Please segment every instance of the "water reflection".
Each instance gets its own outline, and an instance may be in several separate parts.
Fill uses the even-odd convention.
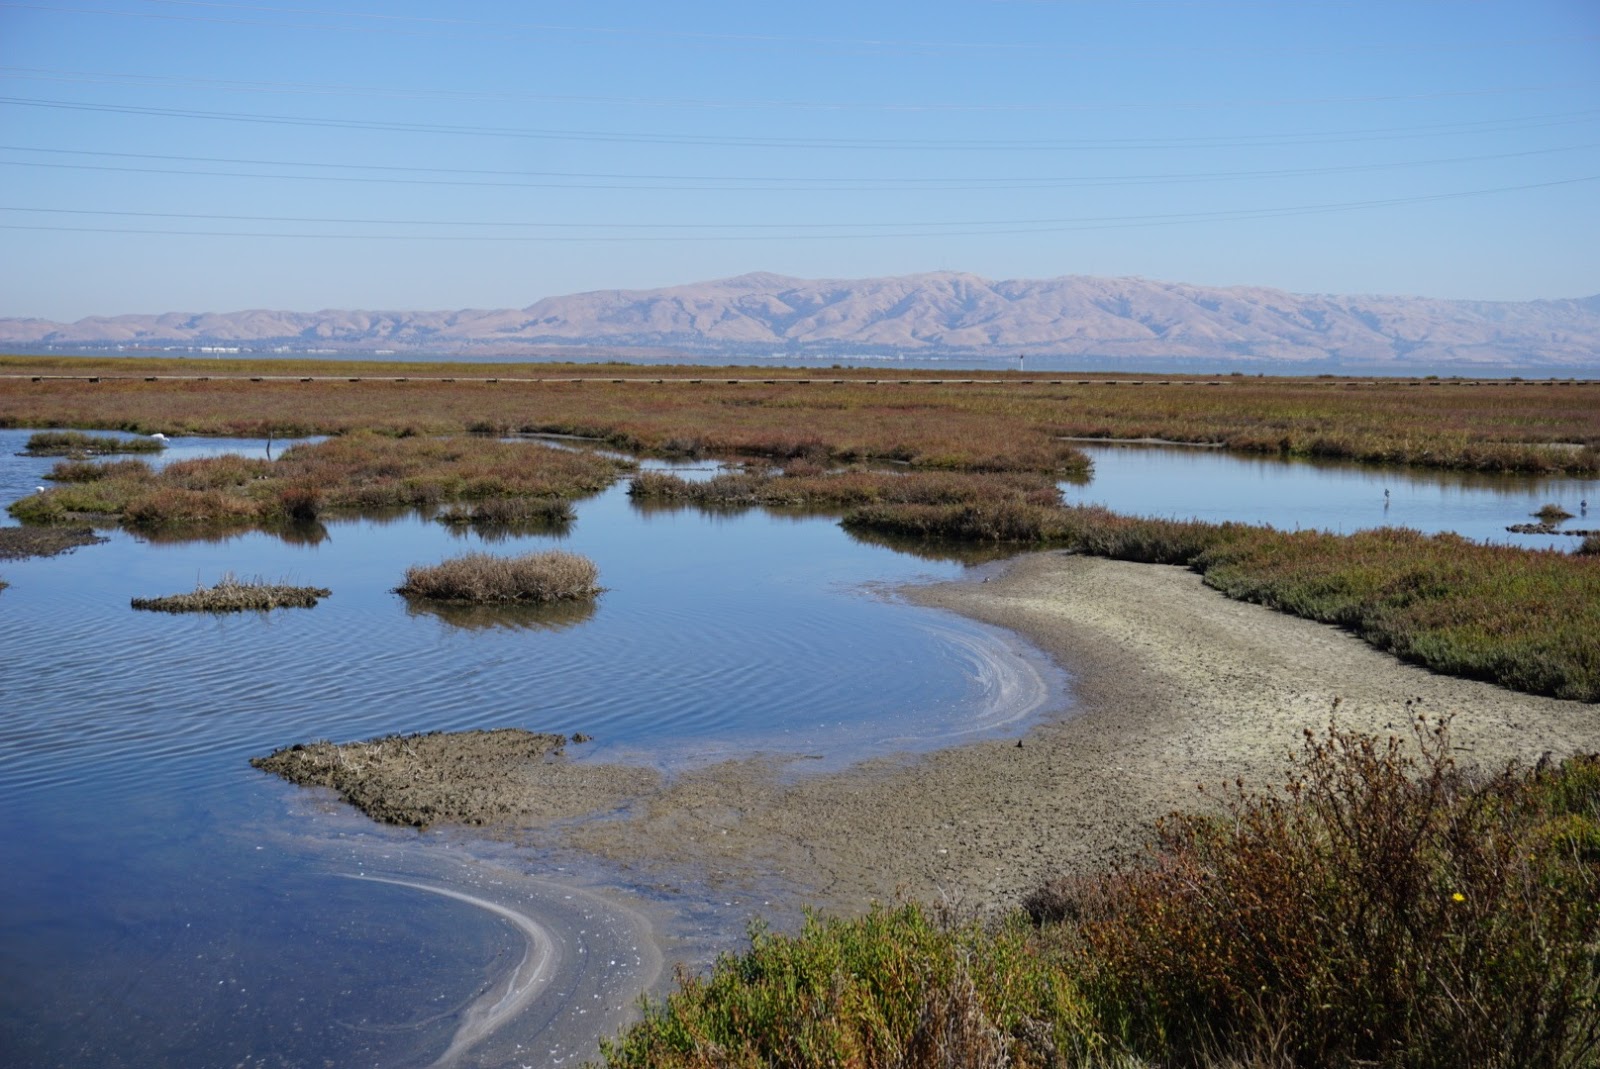
[[[1095,463],[1094,481],[1086,487],[1062,486],[1065,499],[1074,504],[1096,504],[1127,515],[1269,525],[1283,530],[1316,529],[1342,533],[1385,526],[1405,527],[1428,533],[1451,531],[1474,540],[1536,548],[1571,548],[1574,540],[1506,531],[1549,502],[1560,503],[1576,514],[1581,500],[1594,500],[1600,492],[1600,480],[1562,477],[1536,477],[1372,467],[1345,463],[1242,457],[1217,451],[1134,445],[1092,446],[1080,443]]]
[[[500,629],[512,631],[556,631],[577,626],[593,618],[598,609],[596,601],[566,601],[543,605],[481,605],[415,600],[407,603],[407,615],[420,618],[432,617],[451,627],[469,631]]]

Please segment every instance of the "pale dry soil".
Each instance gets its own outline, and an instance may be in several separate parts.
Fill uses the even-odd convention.
[[[1017,738],[965,746],[915,758],[877,760],[833,774],[796,774],[781,758],[729,762],[671,777],[546,755],[508,772],[492,760],[453,761],[454,773],[421,764],[410,777],[483,807],[450,816],[509,836],[576,847],[668,888],[678,880],[760,886],[840,911],[903,895],[987,909],[1006,908],[1051,876],[1096,870],[1140,851],[1156,816],[1204,804],[1196,785],[1222,786],[1238,777],[1262,786],[1277,783],[1306,730],[1324,730],[1334,715],[1343,728],[1408,736],[1415,715],[1451,715],[1459,760],[1487,765],[1600,749],[1600,706],[1525,695],[1407,665],[1335,628],[1226,599],[1186,569],[1041,552],[1018,558],[984,579],[913,588],[910,598],[1018,631],[1057,659],[1073,675],[1073,703]],[[497,767],[499,774],[464,791],[458,776]]]

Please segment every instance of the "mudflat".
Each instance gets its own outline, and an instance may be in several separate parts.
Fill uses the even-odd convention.
[[[1460,760],[1487,765],[1600,749],[1600,707],[1528,695],[1407,665],[1340,630],[1227,599],[1188,570],[1047,552],[1017,557],[982,579],[911,588],[909,599],[1015,630],[1052,655],[1073,675],[1072,702],[1018,738],[967,745],[923,756],[869,761],[839,773],[807,774],[779,757],[733,761],[665,778],[641,769],[566,760],[551,752],[483,777],[503,742],[480,737],[467,760],[453,747],[448,764],[417,763],[394,781],[409,790],[428,782],[454,797],[447,819],[483,825],[497,834],[555,839],[662,882],[683,877],[754,884],[843,911],[897,895],[957,901],[982,909],[1005,908],[1051,876],[1093,870],[1140,850],[1155,817],[1204,804],[1196,785],[1275,784],[1306,730],[1323,730],[1334,717],[1343,728],[1407,736],[1414,717],[1451,715]],[[462,775],[474,776],[472,790],[457,789]]]

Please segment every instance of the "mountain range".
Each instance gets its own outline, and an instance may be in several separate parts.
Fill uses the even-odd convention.
[[[847,280],[806,280],[765,273],[652,290],[608,290],[545,298],[519,310],[247,312],[88,317],[69,324],[29,318],[0,318],[0,347],[135,350],[240,347],[255,351],[452,352],[512,355],[520,351],[612,349],[727,357],[887,355],[1003,357],[1052,356],[1110,361],[1185,360],[1280,363],[1319,362],[1395,369],[1427,365],[1573,367],[1600,365],[1600,297],[1518,302],[1468,301],[1399,296],[1300,295],[1262,287],[1209,287],[1132,278],[1072,277],[995,281],[964,273],[939,273]]]

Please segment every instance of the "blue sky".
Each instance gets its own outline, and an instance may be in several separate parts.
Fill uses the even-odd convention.
[[[664,286],[761,270],[814,278],[961,270],[998,278],[1098,274],[1323,292],[1513,299],[1600,294],[1600,5],[1590,0],[1232,0],[990,0],[797,4],[118,0],[0,3],[0,314],[52,317],[178,310],[512,307],[575,290]]]

